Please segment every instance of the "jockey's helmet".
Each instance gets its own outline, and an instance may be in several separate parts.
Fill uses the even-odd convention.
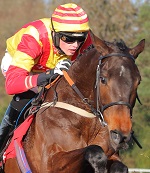
[[[85,32],[89,30],[89,21],[87,15],[83,9],[77,5],[73,3],[69,3],[67,4],[61,5],[56,8],[53,13],[51,19],[52,24],[51,25],[51,30],[54,30],[56,32],[61,32],[59,31],[68,32]]]
[[[50,28],[52,32],[52,36],[55,47],[56,47],[60,50],[59,44],[60,38],[64,41],[67,42],[68,40],[68,42],[76,39],[80,41],[85,40],[88,32],[90,28],[89,26],[89,22],[88,17],[84,10],[79,6],[73,3],[69,3],[67,4],[61,5],[56,8],[53,13],[51,19],[51,24]]]

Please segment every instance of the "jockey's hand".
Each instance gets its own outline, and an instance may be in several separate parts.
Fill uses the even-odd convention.
[[[62,70],[63,72],[63,70],[68,71],[72,63],[71,62],[69,59],[65,59],[60,61],[59,61],[54,69],[54,74],[64,75],[63,74]]]
[[[37,79],[37,86],[42,86],[46,85],[57,78],[59,75],[63,75],[62,69],[63,70],[68,71],[70,66],[71,66],[71,61],[68,59],[63,60],[59,61],[55,68],[51,70],[49,70],[46,72],[39,74],[39,75]]]
[[[56,79],[59,75],[60,74],[54,74],[54,68],[53,70],[49,70],[38,75],[37,82],[37,86],[44,86],[48,84],[52,81]]]

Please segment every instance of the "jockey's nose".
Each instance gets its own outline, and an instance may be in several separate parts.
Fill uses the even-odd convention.
[[[131,135],[124,136],[123,134],[116,130],[111,130],[110,135],[111,133],[111,137],[114,143],[117,145],[124,142],[128,142],[130,140],[131,136]]]

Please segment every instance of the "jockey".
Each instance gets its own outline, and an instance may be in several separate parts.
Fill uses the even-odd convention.
[[[29,23],[25,25],[15,34],[7,40],[7,47],[5,55],[2,60],[1,66],[2,72],[6,78],[5,85],[6,92],[10,95],[14,95],[13,98],[8,107],[5,114],[0,126],[0,146],[2,146],[5,137],[8,135],[10,128],[14,127],[14,123],[18,116],[21,111],[30,100],[36,95],[37,91],[37,87],[43,86],[47,84],[51,78],[55,79],[59,75],[63,75],[62,70],[68,70],[71,65],[71,61],[75,60],[78,54],[82,53],[84,50],[92,44],[92,40],[90,36],[88,19],[87,15],[83,9],[75,4],[71,3],[58,6],[54,11],[51,18],[45,18]]]

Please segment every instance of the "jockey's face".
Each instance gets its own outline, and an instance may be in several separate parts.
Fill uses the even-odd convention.
[[[62,51],[68,56],[70,56],[74,55],[74,54],[79,47],[82,42],[78,42],[77,40],[74,42],[66,42],[60,39],[60,41],[59,46]]]

